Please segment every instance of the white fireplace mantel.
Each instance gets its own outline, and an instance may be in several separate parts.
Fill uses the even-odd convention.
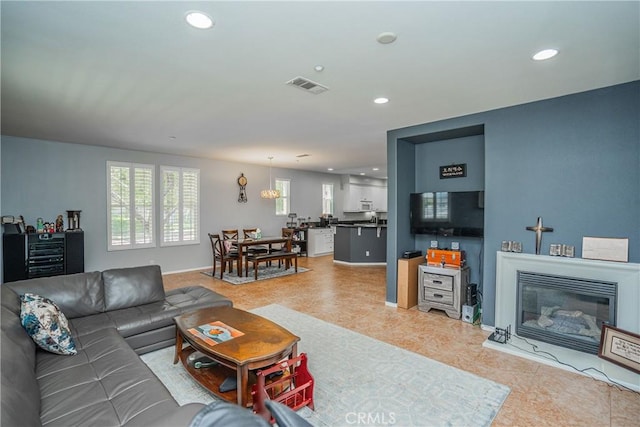
[[[506,328],[510,325],[514,334],[516,319],[517,271],[525,271],[611,282],[616,282],[618,286],[616,322],[617,327],[640,335],[640,264],[603,261],[506,252],[497,252],[496,279],[495,327]],[[548,351],[556,356],[561,361],[581,369],[593,367],[603,372],[613,380],[640,391],[640,375],[615,365],[594,355],[572,350],[527,338],[542,350]],[[504,351],[554,366],[566,368],[544,357],[525,352],[507,344],[494,343],[487,341],[484,346]],[[528,346],[514,337],[513,343],[519,347]],[[601,377],[597,374],[590,376]]]

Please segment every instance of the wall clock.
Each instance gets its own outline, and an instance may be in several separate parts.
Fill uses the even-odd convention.
[[[246,203],[247,201],[246,191],[247,179],[242,172],[241,175],[237,180],[238,184],[240,187],[240,191],[239,195],[238,202],[242,203]]]

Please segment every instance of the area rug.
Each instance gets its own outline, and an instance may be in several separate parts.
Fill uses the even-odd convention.
[[[314,426],[366,425],[371,426],[490,426],[510,391],[508,387],[385,343],[275,304],[250,311],[278,323],[300,337],[298,350],[308,355],[310,371],[315,379],[314,399],[315,411],[303,407],[298,413]],[[142,355],[143,359],[167,387],[180,404],[196,401],[207,403],[215,398],[192,380],[180,364],[172,365],[174,347]]]
[[[296,274],[295,268],[291,267],[288,269],[274,265],[271,266],[263,265],[258,266],[258,281]],[[230,274],[225,272],[222,280],[235,285],[247,284],[256,282],[252,268],[250,267],[248,277],[239,277],[236,271]],[[309,271],[309,269],[299,266],[297,273],[303,273]],[[212,271],[206,271],[201,273],[212,278]],[[219,270],[216,270],[216,278],[219,278]]]

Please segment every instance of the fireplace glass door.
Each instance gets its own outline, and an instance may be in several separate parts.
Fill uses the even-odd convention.
[[[598,353],[602,324],[606,323],[612,326],[616,325],[616,306],[617,284],[612,282],[594,281],[585,279],[518,271],[518,278],[516,335],[527,337],[576,350],[594,354]]]

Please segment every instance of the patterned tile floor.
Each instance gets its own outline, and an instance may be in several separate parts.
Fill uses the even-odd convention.
[[[494,422],[495,426],[636,426],[640,417],[640,394],[620,390],[590,378],[482,347],[488,333],[475,326],[451,319],[440,311],[420,312],[415,308],[408,310],[385,306],[386,267],[356,267],[333,264],[331,255],[317,258],[300,258],[300,265],[312,269],[307,273],[237,286],[195,272],[164,275],[165,288],[169,289],[196,284],[204,285],[232,299],[236,307],[247,310],[276,303],[403,348],[509,386],[511,392]]]

